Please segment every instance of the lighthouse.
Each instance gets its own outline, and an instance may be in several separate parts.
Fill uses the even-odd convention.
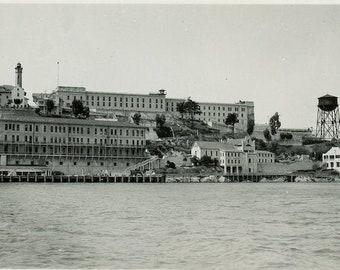
[[[21,67],[21,63],[18,63],[15,69],[15,86],[17,86],[21,88],[22,88],[22,72],[23,68]]]

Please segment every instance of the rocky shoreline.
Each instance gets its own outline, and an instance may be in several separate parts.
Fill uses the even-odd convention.
[[[185,176],[177,175],[175,176],[171,175],[167,175],[165,183],[234,183],[239,181],[233,179],[226,176],[220,175],[196,176]],[[324,177],[302,176],[297,176],[294,182],[309,183],[319,183],[340,182],[340,178],[328,177]],[[268,179],[264,177],[257,182],[264,183],[279,183],[288,182],[286,177],[283,176],[272,179]],[[253,183],[253,181],[246,180],[241,182]]]

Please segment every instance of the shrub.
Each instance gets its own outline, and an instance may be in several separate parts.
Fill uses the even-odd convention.
[[[156,132],[158,137],[161,138],[172,137],[173,135],[171,128],[166,126],[161,126],[163,127],[159,127],[155,129]]]

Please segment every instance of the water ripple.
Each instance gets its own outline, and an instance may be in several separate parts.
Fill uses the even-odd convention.
[[[0,186],[0,268],[116,268],[237,269],[340,269],[340,235],[339,231],[340,217],[340,185],[335,183],[291,184],[214,184],[195,185],[189,184],[155,185],[123,184],[104,185],[100,184],[79,184],[75,185],[49,184],[13,184]]]

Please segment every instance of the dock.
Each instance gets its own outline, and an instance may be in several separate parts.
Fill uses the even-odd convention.
[[[165,183],[166,176],[164,175],[137,176],[77,176],[55,175],[18,175],[9,175],[11,176],[0,175],[0,183],[11,183],[13,182],[22,183],[26,182],[31,183]]]

